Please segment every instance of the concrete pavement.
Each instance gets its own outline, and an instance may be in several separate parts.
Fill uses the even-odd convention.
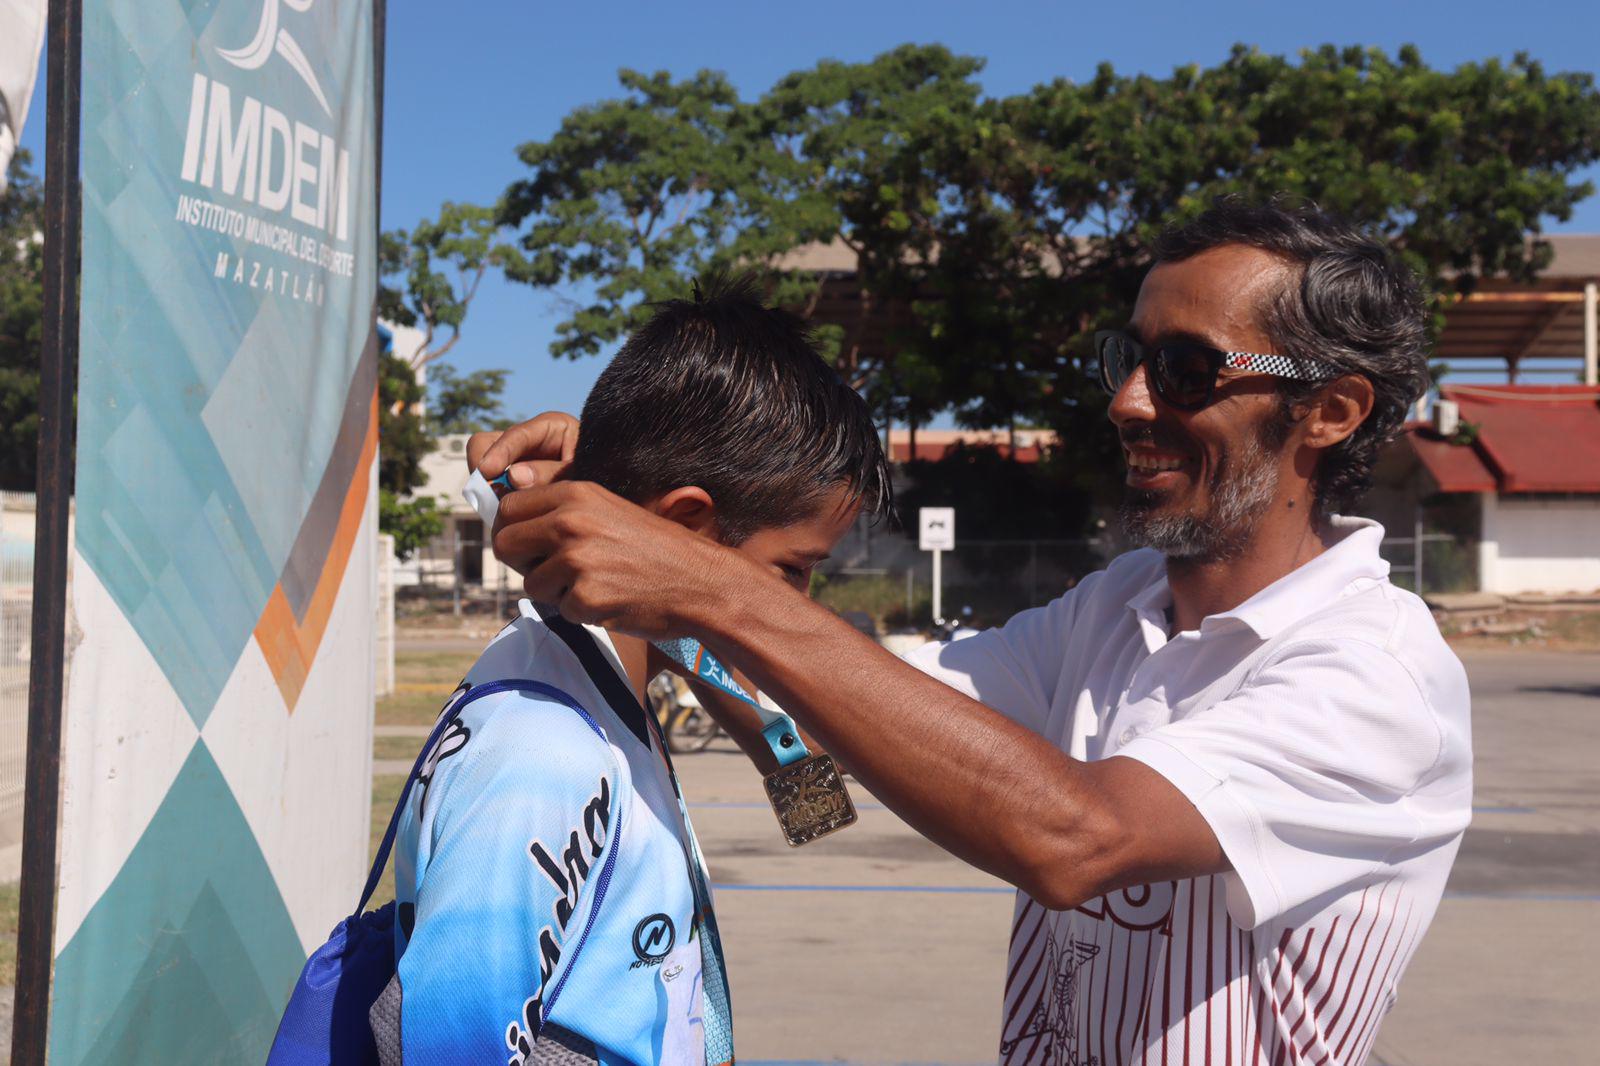
[[[974,1063],[994,1061],[1012,895],[1002,884],[942,853],[855,787],[862,824],[797,851],[784,846],[755,774],[730,743],[721,740],[711,751],[677,761],[713,876],[728,958],[741,1062]],[[1399,1003],[1379,1034],[1373,1061],[1393,1066],[1503,1066],[1504,1062],[1575,1063],[1600,1061],[1600,989],[1590,965],[1600,954],[1600,656],[1518,650],[1470,652],[1464,657],[1473,681],[1478,807],[1440,911],[1402,985]]]

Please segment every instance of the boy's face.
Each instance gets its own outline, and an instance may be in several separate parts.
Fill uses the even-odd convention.
[[[753,533],[737,546],[738,550],[762,565],[774,569],[790,585],[803,592],[808,592],[811,573],[817,564],[828,557],[833,547],[852,526],[860,510],[859,503],[851,499],[847,486],[841,485],[830,493],[809,516],[787,526],[762,528]]]

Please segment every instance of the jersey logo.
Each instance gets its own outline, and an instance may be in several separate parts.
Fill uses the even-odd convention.
[[[538,939],[540,962],[539,990],[524,1002],[521,1017],[508,1024],[505,1035],[506,1047],[513,1053],[507,1066],[526,1066],[543,1022],[543,996],[549,985],[551,976],[562,955],[567,929],[577,909],[580,892],[604,847],[610,826],[612,796],[608,779],[601,775],[597,792],[585,806],[578,826],[570,831],[566,840],[552,849],[536,838],[529,843],[528,852],[532,860],[559,894],[552,908],[554,923],[542,927]]]
[[[1076,910],[1101,920],[1108,918],[1120,927],[1132,931],[1157,931],[1170,936],[1171,928],[1171,915],[1177,887],[1176,882],[1169,881],[1129,887],[1097,898],[1080,905]]]
[[[635,928],[633,935],[633,950],[638,960],[629,969],[658,965],[670,954],[675,944],[675,927],[670,917],[665,914],[657,913],[642,919]]]
[[[1052,928],[1047,926],[1044,971],[1051,976],[1048,989],[1043,989],[1025,1018],[1018,1036],[1001,1042],[1000,1055],[1007,1062],[1026,1043],[1030,1045],[1026,1061],[1034,1061],[1033,1048],[1043,1050],[1039,1061],[1066,1066],[1091,1066],[1078,1058],[1078,1035],[1076,1023],[1076,996],[1079,970],[1099,953],[1100,947],[1090,942],[1071,940],[1067,951],[1059,948]],[[1099,1063],[1097,1056],[1089,1062]]]

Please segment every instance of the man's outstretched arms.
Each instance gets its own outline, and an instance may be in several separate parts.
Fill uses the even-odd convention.
[[[891,808],[935,842],[1053,907],[1069,907],[1108,891],[1151,881],[1215,873],[1228,867],[1211,829],[1188,800],[1156,772],[1129,759],[1087,763],[1072,759],[1042,737],[904,663],[737,552],[694,536],[592,484],[556,483],[513,493],[503,500],[494,539],[497,555],[523,573],[530,596],[559,606],[564,616],[652,639],[692,634],[726,655],[789,711]]]

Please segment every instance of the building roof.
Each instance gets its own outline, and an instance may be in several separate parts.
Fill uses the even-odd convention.
[[[1476,426],[1476,439],[1469,445],[1456,445],[1440,438],[1430,425],[1409,425],[1405,440],[1443,492],[1559,493],[1600,494],[1600,388],[1581,386],[1486,385],[1441,387],[1439,398],[1459,404],[1461,421]]]
[[[919,429],[916,434],[916,460],[939,461],[958,445],[995,447],[1004,455],[1025,463],[1038,462],[1046,450],[1057,445],[1057,433],[1047,430],[1017,430],[1015,436],[1015,453],[1011,451],[1011,434],[1005,430],[941,430]],[[892,429],[890,433],[889,457],[892,462],[905,462],[912,458],[910,433],[904,429]]]

